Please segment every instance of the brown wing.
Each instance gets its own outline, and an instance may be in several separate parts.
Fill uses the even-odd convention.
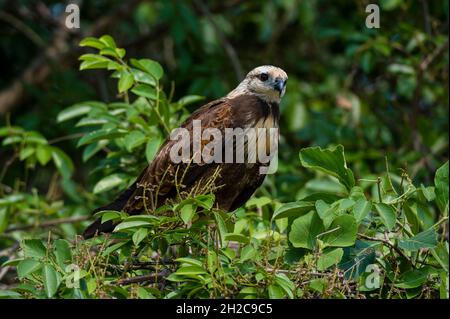
[[[141,173],[136,182],[137,187],[129,199],[123,210],[130,213],[143,210],[147,207],[153,209],[159,206],[166,198],[170,198],[176,194],[176,188],[175,181],[180,182],[187,187],[191,186],[200,176],[204,175],[206,170],[210,170],[214,164],[197,164],[192,162],[188,164],[183,162],[176,164],[170,159],[170,151],[177,141],[168,138],[160,148],[151,164]],[[196,110],[181,126],[189,131],[192,138],[193,120],[201,120],[201,125],[202,129],[209,128],[216,128],[223,132],[226,127],[232,127],[232,111],[230,103],[227,99],[220,99],[209,103]],[[191,153],[193,148],[191,139],[190,147]]]

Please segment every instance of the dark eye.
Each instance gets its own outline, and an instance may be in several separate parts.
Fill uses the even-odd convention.
[[[259,79],[264,82],[264,81],[268,80],[269,77],[267,73],[262,73],[259,75]]]

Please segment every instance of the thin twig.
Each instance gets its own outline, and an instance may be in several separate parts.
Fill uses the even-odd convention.
[[[134,283],[138,283],[149,282],[153,283],[158,282],[162,280],[168,276],[171,272],[169,270],[165,269],[158,273],[136,276],[115,281],[111,282],[112,285],[126,285]]]
[[[69,223],[74,223],[83,221],[87,220],[90,216],[72,216],[74,217],[63,218],[52,220],[46,221],[39,224],[24,225],[20,225],[13,227],[10,228],[5,231],[6,233],[15,231],[32,229],[33,228],[38,227],[43,228],[55,226],[62,224]]]

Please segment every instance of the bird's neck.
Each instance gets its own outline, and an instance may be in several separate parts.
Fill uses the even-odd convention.
[[[249,95],[254,96],[262,100],[267,103],[271,104],[274,103],[279,104],[281,100],[281,98],[278,92],[274,91],[273,94],[264,94],[252,91],[248,89],[248,84],[244,81],[243,81],[233,90],[226,96],[226,98],[231,99],[235,98],[242,95]]]

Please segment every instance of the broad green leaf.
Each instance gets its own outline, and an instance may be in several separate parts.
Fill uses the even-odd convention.
[[[57,239],[54,243],[55,248],[54,251],[57,263],[62,269],[65,269],[65,266],[72,261],[72,255],[69,243],[67,240],[61,239]]]
[[[94,187],[93,192],[95,194],[96,194],[107,191],[111,189],[120,185],[124,185],[126,182],[126,176],[123,174],[113,174],[103,178],[99,181],[98,181]]]
[[[448,161],[438,169],[436,173],[434,181],[435,183],[435,187],[436,201],[441,212],[448,215],[449,199],[449,163]]]
[[[0,207],[0,235],[7,227],[9,222],[10,212],[9,214],[9,209],[6,207]]]
[[[432,249],[431,252],[433,256],[446,272],[448,273],[449,269],[449,249],[448,242],[443,242],[445,243],[439,243],[436,248]]]
[[[134,81],[133,75],[128,72],[123,72],[118,82],[118,92],[121,93],[127,91],[133,85]]]
[[[281,299],[285,297],[286,296],[285,292],[279,285],[275,284],[272,284],[268,286],[268,290],[269,298],[272,299]]]
[[[39,145],[36,149],[36,157],[39,162],[42,166],[44,166],[49,162],[52,157],[52,148],[45,145]]]
[[[406,239],[398,239],[398,246],[402,249],[409,251],[416,251],[423,248],[434,248],[438,244],[437,239],[437,235],[433,227],[429,229],[418,234],[410,238]]]
[[[384,224],[390,232],[394,227],[396,222],[396,214],[392,206],[382,203],[375,203],[375,206],[376,210],[379,214]]]
[[[196,210],[196,206],[192,204],[186,204],[188,205],[183,205],[180,211],[180,216],[184,223],[187,224],[191,221],[195,214]]]
[[[297,202],[293,202],[284,204],[280,207],[276,209],[273,215],[272,220],[283,218],[291,216],[300,216],[305,214],[309,212],[313,209],[314,209],[314,202],[306,202],[301,201]]]
[[[335,177],[350,191],[355,184],[353,173],[346,165],[344,154],[344,149],[342,145],[338,145],[333,149],[327,149],[323,150],[319,147],[313,147],[305,148],[300,151],[300,161],[304,167],[318,170]]]
[[[55,147],[51,147],[53,161],[58,170],[63,178],[68,180],[71,176],[74,170],[74,165],[70,157],[65,153],[59,149]]]
[[[60,123],[67,120],[84,115],[91,111],[92,108],[91,105],[84,103],[79,103],[65,109],[58,114],[57,118],[57,122]]]
[[[428,277],[430,273],[430,269],[427,265],[426,267],[419,269],[411,270],[407,271],[403,274],[400,277],[394,285],[395,286],[399,288],[403,288],[407,289],[419,287],[420,286],[427,281]]]
[[[358,227],[358,225],[354,217],[350,215],[342,215],[335,218],[328,229],[327,228],[327,233],[320,237],[326,246],[339,247],[345,247],[354,245],[356,238]]]
[[[361,199],[358,199],[353,207],[353,215],[355,218],[357,222],[361,222],[368,214],[371,211],[372,207],[372,203],[364,198],[359,198]]]
[[[150,225],[149,222],[140,220],[135,220],[137,221],[126,221],[122,222],[115,227],[114,232],[125,230],[133,228],[136,228]]]
[[[225,240],[229,241],[233,241],[245,244],[248,244],[250,240],[248,236],[245,236],[241,234],[229,233],[227,234],[225,234]]]
[[[183,258],[178,258],[174,260],[180,263],[201,267],[203,266],[203,263],[199,260],[198,260],[191,258],[185,257],[181,257]]]
[[[102,49],[105,47],[105,44],[101,41],[96,38],[92,37],[87,37],[80,41],[79,45],[82,47],[88,46],[91,47],[101,50]]]
[[[344,252],[342,248],[337,248],[332,250],[325,252],[321,255],[317,261],[317,268],[319,271],[323,271],[334,265],[338,264],[341,260],[343,256]]]
[[[257,252],[254,247],[250,246],[252,245],[247,245],[241,249],[240,256],[240,261],[243,262],[247,260],[254,260],[252,259],[256,256]]]
[[[163,69],[159,63],[155,61],[148,59],[144,59],[136,60],[134,59],[131,61],[133,65],[141,70],[150,74],[158,80],[161,79],[164,73]]]
[[[339,202],[336,202],[331,205],[326,204],[323,200],[317,200],[315,204],[316,210],[320,218],[322,219],[325,230],[326,229],[330,226],[332,222],[338,215]]]
[[[197,102],[201,101],[205,99],[203,96],[193,95],[190,95],[182,97],[179,101],[176,102],[183,107]]]
[[[121,213],[117,211],[102,211],[98,213],[95,214],[101,215],[101,223],[104,223],[110,220],[120,219],[121,217]]]
[[[290,299],[293,299],[294,297],[293,290],[294,292],[295,286],[294,284],[285,274],[281,273],[277,273],[274,275],[274,279],[278,286],[281,287]]]
[[[125,145],[128,151],[130,152],[135,148],[139,146],[144,143],[145,143],[146,139],[146,136],[141,131],[137,130],[133,130],[124,137]]]
[[[22,249],[23,247],[25,257],[38,258],[42,258],[46,256],[47,249],[44,245],[41,240],[37,239],[25,239],[22,244]]]
[[[28,147],[22,148],[20,151],[19,155],[19,159],[22,161],[34,154],[36,150],[35,147],[29,146]]]
[[[193,266],[188,266],[180,267],[176,272],[177,275],[199,275],[208,273],[206,271],[206,270],[201,267],[192,265]]]
[[[53,266],[49,265],[50,264],[45,264],[42,271],[42,274],[44,286],[45,291],[48,298],[52,298],[56,293],[59,285],[56,271]]]
[[[26,277],[30,274],[33,273],[38,270],[42,268],[42,263],[34,259],[28,258],[19,262],[17,266],[17,273],[19,278],[22,279]]]
[[[299,247],[306,248],[312,250],[316,247],[316,240],[318,235],[324,232],[324,228],[321,220],[318,215],[315,211],[310,211],[309,213],[294,220],[292,224],[290,233],[289,234],[289,239],[293,246],[297,248]]]
[[[100,130],[92,131],[85,135],[78,141],[77,146],[77,147],[94,142],[101,140],[107,139],[109,140],[120,137],[124,136],[127,132],[125,130],[115,129],[102,129]]]
[[[100,37],[99,40],[108,47],[111,48],[115,49],[117,47],[115,42],[113,38],[109,35],[104,35]]]
[[[158,136],[155,136],[151,138],[147,143],[145,151],[146,158],[148,163],[151,163],[157,152],[161,144],[162,139]]]
[[[83,151],[82,157],[83,161],[84,162],[88,161],[91,158],[97,153],[101,150],[107,145],[109,144],[109,141],[107,140],[100,140],[98,141],[88,145]]]
[[[132,239],[135,246],[138,246],[141,241],[146,238],[147,234],[148,234],[148,230],[145,228],[140,228],[133,234]]]
[[[140,96],[154,100],[156,99],[156,92],[155,88],[149,85],[145,84],[139,84],[135,86],[134,86],[132,90],[131,91],[135,94],[139,96]]]

